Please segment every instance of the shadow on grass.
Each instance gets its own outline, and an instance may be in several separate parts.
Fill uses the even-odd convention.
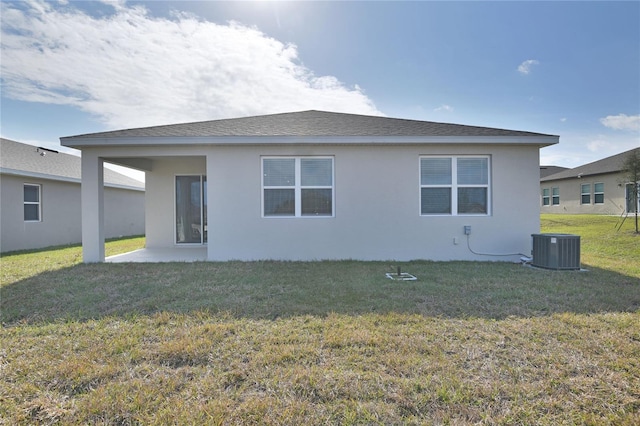
[[[58,245],[49,246],[37,248],[8,251],[0,253],[0,258],[8,258],[12,256],[17,256],[26,254],[39,253],[44,253],[52,251],[77,248],[80,252],[82,248],[82,242],[76,242],[78,243],[73,243]],[[105,243],[123,241],[121,242],[130,241],[137,239],[143,238],[145,237],[144,233],[139,235],[132,235],[116,237],[109,238],[105,239]]]
[[[498,319],[514,316],[522,317],[541,316],[561,312],[587,313],[608,312],[632,312],[640,309],[640,279],[588,266],[588,272],[541,270],[508,263],[468,262],[439,262],[419,261],[399,263],[403,270],[417,276],[417,281],[391,281],[384,274],[394,271],[398,263],[339,261],[335,262],[213,262],[145,264],[84,264],[44,273],[4,286],[0,296],[0,317],[4,325],[71,320],[82,320],[112,316],[134,316],[166,311],[184,313],[199,311],[230,313],[234,316],[256,319],[271,319],[301,315],[323,316],[332,313],[355,315],[393,312],[450,318],[476,317]]]

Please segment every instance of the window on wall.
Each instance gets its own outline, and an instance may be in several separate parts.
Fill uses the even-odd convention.
[[[175,196],[176,204],[175,216],[176,222],[176,244],[202,244],[207,243],[207,183],[206,176],[194,175],[196,176],[176,176]]]
[[[263,217],[330,217],[334,215],[334,169],[332,157],[264,157],[262,161]]]
[[[23,189],[24,217],[24,221],[29,222],[41,222],[41,185],[37,184],[24,184]]]
[[[421,215],[471,215],[475,214],[484,215],[489,214],[489,192],[490,188],[489,167],[489,156],[459,156],[447,157],[420,157],[420,207]]]
[[[591,184],[581,184],[581,204],[591,204]]]
[[[560,204],[560,200],[559,187],[553,187],[552,190],[552,205],[558,205]]]
[[[597,204],[604,204],[604,183],[595,183],[594,186],[594,203]]]
[[[542,202],[543,206],[549,206],[550,204],[550,193],[548,188],[546,188],[542,190]]]

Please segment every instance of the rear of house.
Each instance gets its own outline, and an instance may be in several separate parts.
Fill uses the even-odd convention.
[[[301,112],[134,129],[62,138],[63,145],[79,148],[83,151],[83,230],[85,261],[104,261],[103,238],[98,232],[85,236],[84,229],[99,229],[102,223],[99,174],[104,160],[146,170],[146,248],[206,247],[208,260],[304,260],[347,259],[370,260],[452,259],[503,260],[531,252],[531,234],[539,232],[539,147],[557,143],[559,137],[537,133],[315,111]]]
[[[621,215],[636,212],[638,208],[638,197],[633,197],[634,185],[628,181],[622,169],[625,159],[634,149],[584,165],[540,178],[541,209],[542,213],[595,214]]]
[[[4,252],[40,248],[81,242],[81,198],[80,189],[81,161],[79,157],[5,139],[1,139],[0,146],[1,155],[0,162],[0,250]],[[107,238],[114,237],[144,234],[144,184],[108,169],[105,172],[105,234]]]

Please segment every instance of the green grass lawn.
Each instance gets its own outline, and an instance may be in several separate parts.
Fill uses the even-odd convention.
[[[508,263],[418,261],[401,263],[402,269],[419,277],[417,282],[395,282],[383,276],[399,264],[384,262],[258,262],[143,264],[80,264],[80,247],[2,255],[0,272],[0,424],[589,424],[638,424],[640,417],[640,241],[629,219],[619,232],[613,217],[543,215],[542,231],[581,234],[582,263],[587,272],[541,270]],[[142,247],[144,238],[107,242],[107,255]]]
[[[541,215],[541,232],[573,233],[581,236],[581,260],[583,264],[597,267],[613,271],[619,271],[633,277],[640,278],[640,235],[634,233],[635,227],[634,219],[631,215],[623,221],[616,216],[582,215]],[[622,222],[622,229],[617,229]]]

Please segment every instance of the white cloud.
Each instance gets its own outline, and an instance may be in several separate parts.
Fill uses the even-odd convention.
[[[587,149],[591,152],[592,152],[596,153],[608,148],[611,144],[611,142],[607,140],[605,136],[603,135],[598,135],[596,138],[591,140],[587,142]]]
[[[97,1],[111,6],[115,9],[119,9],[126,8],[126,1],[128,0],[95,0]]]
[[[18,100],[74,106],[97,117],[111,127],[131,127],[310,109],[315,109],[381,115],[374,104],[358,86],[348,87],[334,76],[317,76],[299,61],[297,47],[269,37],[256,28],[233,22],[221,25],[206,21],[192,15],[176,13],[170,18],[151,17],[143,7],[129,7],[122,1],[107,2],[114,7],[113,14],[96,18],[70,6],[57,9],[53,3],[33,1],[16,8],[1,2],[2,36],[2,53],[1,70],[4,95]]]
[[[540,64],[539,63],[539,61],[532,59],[528,59],[530,60],[526,60],[519,65],[517,69],[522,74],[526,75],[530,74],[532,66]]]
[[[619,130],[625,130],[640,131],[640,115],[630,116],[625,115],[627,114],[619,114],[615,116],[608,116],[599,120],[603,125],[612,129]]]
[[[564,123],[565,122],[567,121],[567,118],[565,117],[561,118],[560,117],[560,121]]]
[[[442,111],[451,112],[455,109],[453,107],[449,105],[444,104],[434,109],[434,111]]]
[[[569,132],[561,134],[560,143],[555,145],[543,148],[540,152],[540,164],[563,166],[572,168],[615,155],[628,150],[638,147],[638,139],[636,135],[626,133],[602,134],[576,133]]]

